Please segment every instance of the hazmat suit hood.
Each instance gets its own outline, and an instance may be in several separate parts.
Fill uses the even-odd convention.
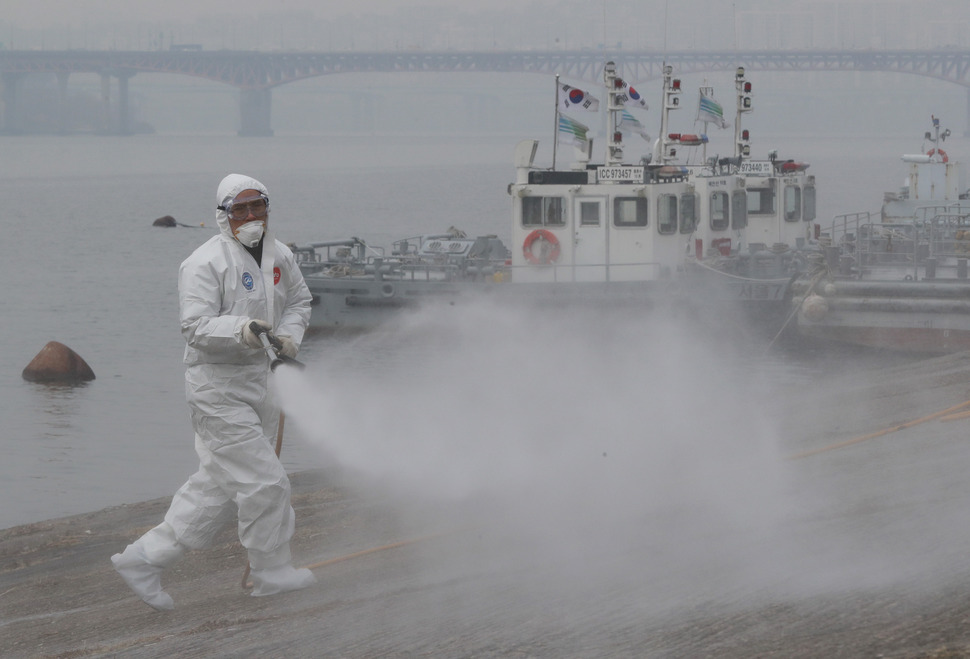
[[[217,190],[217,207],[216,215],[217,223],[221,233],[228,238],[236,240],[229,225],[228,214],[225,209],[228,205],[241,191],[249,189],[257,190],[268,197],[268,191],[262,183],[251,177],[239,174],[228,174],[220,183]]]

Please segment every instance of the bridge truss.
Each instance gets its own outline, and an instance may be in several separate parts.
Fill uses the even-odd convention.
[[[300,80],[327,75],[367,72],[384,73],[407,72],[508,72],[556,75],[598,84],[606,60],[614,60],[624,78],[640,81],[658,78],[665,62],[681,73],[733,71],[739,64],[752,71],[855,71],[908,73],[942,80],[967,88],[970,108],[970,50],[949,48],[936,50],[740,51],[725,52],[677,51],[663,53],[652,51],[619,51],[611,54],[601,51],[436,52],[415,51],[343,52],[152,51],[0,51],[0,78],[3,84],[4,132],[18,132],[20,122],[17,110],[17,85],[24,76],[37,73],[57,74],[61,89],[62,117],[66,116],[66,87],[70,74],[89,73],[101,75],[104,103],[108,103],[112,77],[119,81],[117,126],[105,126],[106,132],[128,133],[127,81],[138,73],[161,73],[194,76],[234,86],[240,90],[241,135],[271,135],[271,88]],[[966,126],[970,129],[970,109]]]

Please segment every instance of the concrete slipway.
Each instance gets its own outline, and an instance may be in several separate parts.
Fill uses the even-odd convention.
[[[473,501],[450,510],[425,501],[422,515],[402,514],[399,497],[344,473],[299,473],[293,479],[299,529],[293,545],[298,564],[312,564],[320,583],[305,591],[267,598],[250,598],[240,586],[245,558],[230,529],[213,549],[189,553],[162,581],[177,603],[174,612],[157,613],[133,597],[111,568],[108,557],[162,518],[168,500],[149,501],[0,531],[0,657],[721,657],[970,657],[970,419],[944,419],[970,398],[970,354],[960,354],[832,377],[823,390],[793,386],[765,413],[786,431],[778,439],[786,494],[794,503],[767,528],[696,528],[680,553],[644,534],[641,546],[596,539],[578,557],[562,546],[531,552],[522,540],[532,530],[477,522]],[[654,538],[671,531],[678,518],[657,517]],[[580,576],[573,580],[557,568],[567,564]],[[622,566],[624,574],[603,567]]]

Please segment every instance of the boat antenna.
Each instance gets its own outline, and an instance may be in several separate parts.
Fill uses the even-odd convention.
[[[619,131],[617,118],[623,107],[623,103],[618,97],[624,93],[619,85],[623,82],[617,75],[615,61],[608,61],[604,67],[604,81],[607,92],[607,158],[606,162],[608,166],[621,164],[623,159],[622,142],[622,137]]]
[[[554,124],[553,147],[552,170],[554,171],[556,168],[557,148],[560,113],[559,108],[559,96],[560,88],[559,79],[560,77],[558,73],[555,76],[555,107]]]
[[[680,108],[680,101],[679,96],[681,92],[680,80],[672,80],[673,67],[664,61],[662,65],[663,87],[663,106],[661,112],[660,136],[655,144],[654,159],[661,164],[667,164],[673,157],[668,148],[670,144],[669,123],[669,111]]]
[[[742,115],[752,111],[752,84],[746,79],[744,67],[739,65],[736,70],[735,81],[737,106],[735,124],[735,148],[734,155],[738,163],[750,157],[749,134],[747,130],[742,128]]]

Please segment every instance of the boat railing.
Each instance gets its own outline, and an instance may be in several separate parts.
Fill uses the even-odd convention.
[[[903,278],[912,280],[947,278],[966,279],[968,258],[970,258],[970,224],[960,224],[966,220],[956,217],[937,216],[924,223],[888,223],[876,222],[860,225],[857,240],[852,243],[852,249],[846,249],[848,243],[843,243],[838,254],[838,263],[829,258],[829,268],[837,268],[841,275],[853,274],[859,279],[872,272],[894,270],[900,272]]]
[[[915,215],[915,221],[918,223],[936,223],[945,222],[949,224],[958,223],[966,224],[970,215],[970,204],[966,201],[959,201],[944,205],[925,206],[917,208]]]
[[[335,278],[354,277],[370,277],[375,279],[418,280],[473,280],[489,277],[505,269],[508,251],[496,237],[489,235],[471,239],[451,234],[432,234],[396,241],[392,253],[388,256],[382,248],[373,248],[358,238],[312,243],[307,246],[290,245],[304,275],[318,275]]]
[[[934,258],[938,264],[945,265],[950,262],[966,261],[970,253],[970,208],[957,208],[949,207],[946,212],[929,217],[925,224],[929,238],[928,257]]]
[[[290,248],[299,264],[317,264],[362,262],[369,258],[369,254],[380,258],[384,257],[384,249],[380,247],[373,247],[368,245],[361,239],[354,237],[348,239],[311,243],[307,246],[291,245]]]
[[[829,270],[841,276],[864,277],[875,269],[902,271],[902,276],[913,279],[947,277],[955,270],[957,278],[965,278],[967,260],[970,256],[970,205],[949,204],[920,208],[912,219],[900,222],[882,222],[874,213],[862,212],[844,214],[834,217],[830,230],[820,241]]]
[[[460,262],[436,261],[430,261],[422,259],[410,259],[398,263],[397,267],[404,277],[413,280],[478,280],[493,277],[496,273],[505,271],[509,268],[503,263],[480,259],[467,259]]]
[[[833,245],[842,245],[848,242],[854,241],[859,234],[861,227],[872,223],[872,213],[868,211],[863,211],[859,212],[849,213],[836,216],[833,220],[827,237]]]

